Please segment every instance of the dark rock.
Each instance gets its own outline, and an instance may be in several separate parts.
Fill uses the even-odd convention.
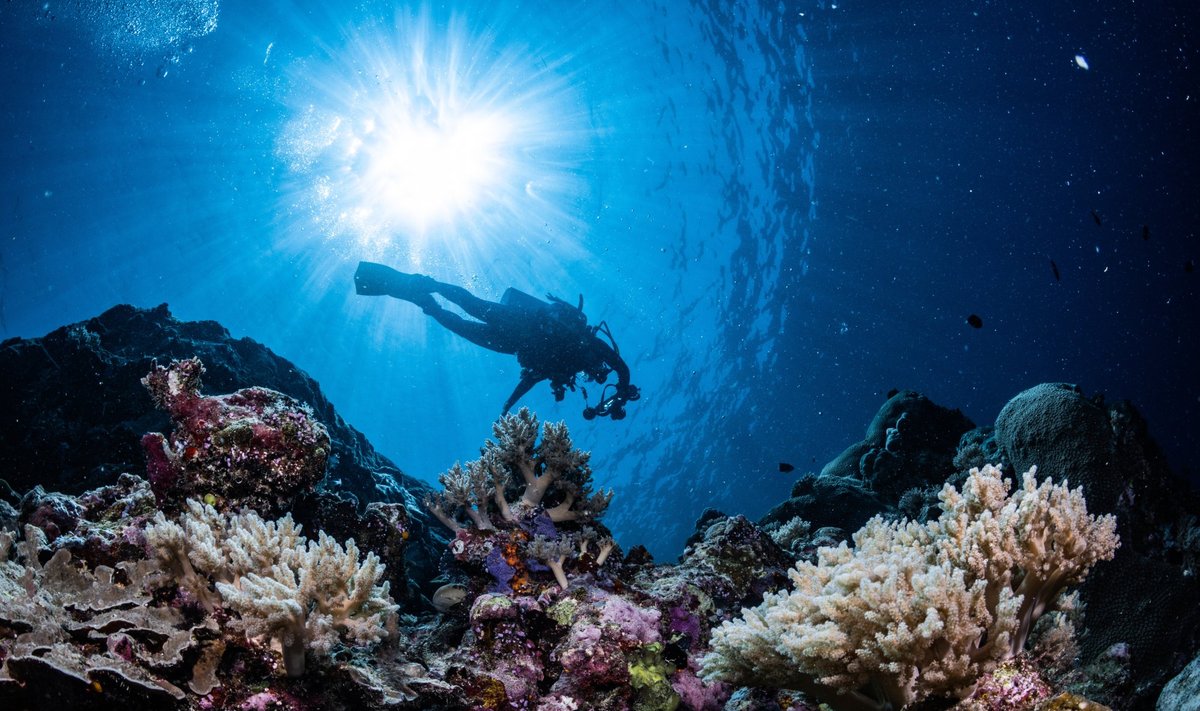
[[[819,475],[801,478],[794,487],[790,499],[776,506],[760,520],[760,524],[781,524],[798,516],[811,522],[814,528],[832,526],[852,531],[862,526],[871,516],[895,507],[906,492],[938,487],[954,473],[954,459],[961,436],[975,427],[960,411],[941,407],[916,392],[905,390],[895,394],[884,403],[869,425],[863,440],[850,446],[823,468]]]
[[[36,486],[23,497],[21,503],[20,522],[35,525],[44,531],[50,543],[62,535],[73,531],[84,513],[84,508],[71,497],[58,492],[46,492],[42,486]]]
[[[862,441],[849,447],[836,459],[823,468],[820,477],[833,476],[860,481],[885,500],[894,501],[907,489],[941,483],[954,470],[953,461],[961,435],[975,427],[973,423],[959,411],[937,405],[921,394],[905,389],[888,399],[873,418]]]
[[[868,519],[884,510],[887,506],[877,494],[869,490],[860,481],[840,477],[819,475],[802,478],[793,488],[791,497],[774,507],[760,519],[759,524],[765,526],[770,524],[781,525],[797,517],[809,521],[813,528],[834,527],[852,531],[861,527]]]
[[[1151,709],[1160,689],[1171,676],[1185,665],[1200,646],[1200,612],[1195,601],[1200,600],[1200,581],[1181,575],[1177,567],[1125,550],[1122,545],[1113,561],[1099,565],[1090,574],[1081,590],[1081,598],[1084,602],[1084,621],[1087,631],[1080,641],[1084,664],[1095,666],[1115,644],[1126,644],[1129,651],[1128,668],[1131,684],[1128,688],[1105,689],[1089,695],[1115,708]]]
[[[784,586],[787,581],[786,572],[795,561],[766,532],[743,516],[717,518],[706,530],[700,541],[688,547],[680,558],[679,564],[671,571],[671,575],[687,580],[708,595],[721,607],[734,610],[759,604],[764,593]]]
[[[652,555],[644,545],[639,544],[630,548],[623,561],[623,565],[638,566],[646,566],[655,564]]]
[[[703,540],[705,533],[710,526],[717,521],[729,517],[718,509],[706,508],[697,520],[692,534],[687,540],[685,544],[685,549]]]
[[[362,502],[381,501],[402,504],[407,508],[411,527],[410,552],[425,561],[438,559],[443,542],[429,535],[429,520],[418,502],[432,491],[428,485],[403,473],[394,463],[374,450],[365,437],[342,419],[314,381],[293,364],[250,338],[235,339],[215,321],[182,322],[173,318],[164,304],[149,310],[121,304],[95,318],[58,329],[39,339],[10,339],[0,344],[0,474],[18,492],[42,485],[47,490],[75,494],[114,482],[122,471],[144,475],[146,468],[139,441],[146,432],[167,432],[171,424],[167,414],[158,410],[140,382],[155,364],[196,357],[204,361],[206,391],[224,394],[253,386],[269,388],[307,404],[328,430],[332,445],[324,488],[352,495]],[[432,578],[436,570],[413,564],[408,572],[418,579]]]

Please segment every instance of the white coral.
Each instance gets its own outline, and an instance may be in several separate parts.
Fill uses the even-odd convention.
[[[1023,487],[1008,497],[1009,483],[994,466],[972,471],[961,493],[948,484],[940,494],[943,512],[938,520],[924,524],[873,519],[854,535],[855,547],[819,548],[817,563],[801,563],[789,573],[796,589],[767,595],[759,607],[743,610],[743,619],[724,623],[713,635],[713,652],[704,659],[704,675],[710,679],[805,690],[838,709],[899,708],[932,694],[966,695],[977,678],[1022,649],[1031,625],[1067,585],[1080,583],[1095,562],[1110,558],[1119,544],[1114,516],[1088,516],[1082,491],[1047,481],[1038,486],[1033,468],[1023,478]]]
[[[390,600],[388,583],[379,584],[385,568],[373,552],[362,560],[353,538],[344,545],[322,532],[314,542],[300,535],[301,530],[288,515],[276,521],[265,521],[252,511],[226,517],[207,505],[189,500],[188,509],[178,523],[160,516],[145,532],[160,561],[188,589],[211,608],[222,603],[238,613],[247,636],[277,639],[283,647],[285,667],[292,677],[303,673],[306,650],[325,656],[339,640],[360,644],[375,644],[385,636],[386,621],[398,608]],[[215,581],[219,599],[208,586],[208,579]]]

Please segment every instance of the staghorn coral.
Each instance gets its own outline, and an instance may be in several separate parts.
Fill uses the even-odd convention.
[[[372,645],[383,639],[387,622],[397,609],[388,595],[388,583],[379,584],[385,568],[372,552],[362,560],[352,538],[344,546],[321,531],[316,541],[306,539],[289,515],[272,523],[251,512],[228,516],[210,506],[190,499],[185,513],[177,523],[160,514],[146,530],[146,538],[155,555],[180,586],[210,611],[225,605],[237,613],[248,637],[267,637],[281,642],[285,668],[291,677],[304,673],[306,650],[327,657],[337,641],[360,645]]]
[[[517,413],[505,415],[493,424],[494,440],[487,440],[479,459],[464,466],[457,464],[439,477],[444,491],[426,498],[425,505],[444,525],[456,533],[463,527],[456,517],[458,510],[463,510],[476,529],[483,530],[495,529],[492,510],[498,513],[501,521],[514,524],[542,508],[553,523],[598,519],[611,501],[612,491],[593,491],[589,462],[590,453],[576,449],[564,423],[545,423],[541,428],[541,441],[537,439],[539,428],[538,419],[525,407]],[[508,489],[520,488],[523,483],[520,496],[510,502]]]
[[[990,466],[971,472],[961,492],[947,484],[940,493],[942,516],[931,523],[871,521],[854,535],[855,547],[820,548],[816,564],[802,563],[788,573],[796,589],[768,594],[762,604],[713,631],[712,652],[703,659],[703,676],[738,683],[804,690],[838,709],[899,708],[932,695],[965,696],[978,678],[1021,650],[1032,625],[1066,586],[1081,582],[1095,562],[1111,558],[1118,544],[1115,518],[1089,516],[1082,492],[1048,480],[1038,485],[1033,467],[1013,495],[998,469]]]

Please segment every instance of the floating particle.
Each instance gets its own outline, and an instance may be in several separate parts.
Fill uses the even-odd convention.
[[[1079,53],[1074,56],[1074,61],[1076,66],[1084,70],[1089,70],[1090,68],[1088,63],[1085,57]]]

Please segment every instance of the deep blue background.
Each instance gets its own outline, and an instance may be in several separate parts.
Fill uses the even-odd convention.
[[[784,496],[797,474],[817,469],[860,435],[889,388],[914,388],[987,424],[1012,395],[1042,381],[1064,381],[1138,404],[1179,472],[1195,471],[1200,395],[1197,277],[1184,266],[1196,258],[1200,202],[1195,22],[1186,3],[784,2],[451,3],[425,8],[370,1],[322,9],[285,2],[33,3],[0,4],[0,336],[35,336],[123,301],[148,307],[166,301],[180,319],[214,319],[275,349],[318,379],[343,416],[410,473],[431,479],[457,459],[472,459],[517,375],[512,359],[480,351],[430,326],[409,303],[354,297],[350,277],[358,258],[372,258],[462,283],[493,299],[511,284],[535,293],[585,294],[590,317],[609,321],[645,395],[624,422],[583,422],[578,395],[557,406],[541,388],[526,400],[544,418],[566,420],[580,445],[593,450],[597,480],[618,490],[609,521],[624,544],[645,543],[658,555],[673,556],[704,506],[757,515]],[[525,148],[525,158],[555,168],[563,186],[536,205],[518,200],[481,218],[471,236],[449,234],[417,255],[407,235],[367,246],[321,224],[303,198],[315,175],[296,168],[283,139],[302,113],[346,86],[373,86],[361,63],[363,38],[403,34],[417,16],[434,44],[461,35],[520,81],[505,89],[534,108],[552,106],[548,144]],[[794,462],[796,474],[780,475],[778,461]],[[982,330],[965,324],[971,312],[983,317]]]

